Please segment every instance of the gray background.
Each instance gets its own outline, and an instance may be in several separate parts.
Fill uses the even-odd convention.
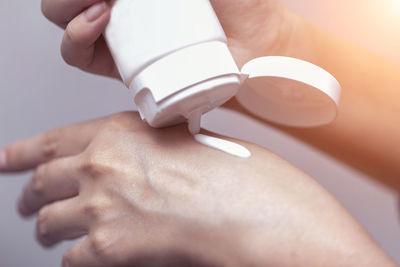
[[[59,54],[59,45],[62,33],[59,29],[49,23],[40,14],[40,0],[15,0],[4,2],[0,9],[0,146],[21,138],[28,137],[54,127],[133,108],[130,96],[120,83],[111,80],[90,75],[69,67],[64,64]],[[274,130],[237,114],[222,110],[217,110],[206,116],[203,126],[211,130],[255,142],[279,154],[314,177],[337,197],[396,261],[400,264],[400,228],[396,193],[373,182],[367,177],[349,168],[297,141]],[[289,7],[328,30],[352,41],[365,46],[387,57],[400,63],[400,0],[332,0],[328,1],[312,0],[285,0]],[[37,245],[33,237],[34,221],[25,221],[19,218],[15,211],[15,203],[22,187],[29,177],[30,173],[22,175],[0,177],[0,267],[43,266],[58,266],[63,252],[72,244],[66,243],[52,250],[45,250]]]

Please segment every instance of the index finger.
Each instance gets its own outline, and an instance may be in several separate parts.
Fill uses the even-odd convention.
[[[105,119],[103,118],[66,127],[53,130],[35,137],[16,142],[3,149],[0,150],[0,172],[13,172],[29,170],[36,167],[41,164],[57,158],[79,154],[81,152],[86,148],[101,126]]]
[[[54,23],[63,28],[65,28],[68,23],[79,14],[87,8],[95,3],[100,2],[100,0],[42,0],[41,9],[44,16]]]

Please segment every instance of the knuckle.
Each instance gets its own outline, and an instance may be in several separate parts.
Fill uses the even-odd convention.
[[[109,159],[100,152],[92,151],[86,155],[84,160],[82,162],[80,167],[80,171],[90,178],[97,179],[103,177],[105,177],[111,175],[116,171]]]
[[[62,57],[66,63],[72,66],[79,66],[83,60],[82,58],[75,55],[73,47],[80,47],[85,46],[85,42],[82,37],[78,27],[75,26],[74,22],[70,22],[66,27],[63,41],[61,45],[61,53]]]
[[[135,118],[138,117],[138,113],[134,111],[123,111],[118,113],[112,116],[117,120],[126,121],[126,120],[130,121]]]
[[[78,64],[76,60],[76,57],[74,57],[73,53],[67,45],[66,44],[64,39],[61,45],[61,55],[65,63],[66,63],[71,66],[77,66]],[[66,31],[67,32],[68,30],[68,26]]]
[[[60,139],[61,131],[60,129],[55,129],[45,134],[42,143],[41,148],[43,157],[47,159],[53,158],[58,155],[57,154],[60,143]]]
[[[113,115],[108,118],[108,123],[112,125],[113,125],[117,124],[122,126],[125,128],[137,128],[143,124],[142,120],[140,118],[138,113],[134,111],[124,111]]]
[[[84,210],[85,210],[85,214],[90,218],[90,221],[97,221],[101,218],[102,214],[102,207],[97,204],[90,204],[86,206]]]
[[[36,170],[34,175],[32,179],[31,188],[33,194],[40,197],[41,196],[44,194],[44,185],[43,178],[45,171],[45,167],[44,165],[40,165]]]
[[[78,34],[79,32],[74,25],[76,25],[72,22],[70,22],[67,26],[65,30],[66,38],[68,38],[71,43],[76,44],[80,44],[80,39],[81,39],[79,35]]]
[[[106,263],[109,262],[110,257],[113,257],[112,249],[111,245],[113,238],[113,236],[109,234],[105,231],[97,230],[90,238],[90,248],[95,256],[102,262]]]
[[[89,38],[88,33],[85,27],[75,19],[75,20],[70,21],[65,29],[65,33],[66,37],[71,44],[79,47],[86,48],[90,46],[92,40]]]
[[[94,198],[88,202],[88,204],[84,207],[84,211],[87,216],[88,216],[89,220],[93,222],[97,222],[101,220],[107,213],[110,210],[111,202],[107,197],[103,196],[102,197],[98,197]]]
[[[39,240],[43,243],[48,243],[50,240],[51,234],[49,224],[49,213],[47,209],[45,208],[44,208],[39,211],[39,212],[37,220],[37,236]]]
[[[105,122],[102,128],[101,129],[103,133],[112,130],[126,129],[130,129],[133,133],[142,128],[143,122],[140,118],[137,112],[133,111],[123,111],[125,112],[120,112],[106,117]]]

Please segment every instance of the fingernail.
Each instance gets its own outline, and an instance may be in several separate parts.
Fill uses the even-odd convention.
[[[93,5],[84,12],[84,15],[87,21],[90,22],[94,21],[97,19],[103,14],[107,7],[107,4],[104,2],[100,2],[98,3]]]
[[[6,168],[7,162],[7,155],[5,150],[3,149],[1,149],[0,152],[0,171],[3,170],[7,169]]]

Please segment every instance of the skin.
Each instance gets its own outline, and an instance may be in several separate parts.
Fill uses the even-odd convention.
[[[194,259],[210,265],[244,266],[291,265],[389,266],[393,264],[364,231],[329,194],[308,177],[271,153],[253,145],[244,143],[254,154],[247,164],[234,163],[237,159],[203,147],[193,142],[182,127],[156,131],[146,128],[133,114],[121,114],[108,119],[103,119],[57,130],[35,138],[19,142],[5,149],[6,160],[0,166],[3,171],[19,171],[36,168],[34,176],[21,197],[19,210],[26,217],[39,211],[37,224],[38,240],[46,246],[88,234],[86,238],[66,253],[63,262],[64,266],[120,266],[146,263],[153,261],[184,264]],[[400,129],[395,122],[399,112],[396,74],[399,68],[368,53],[327,35],[288,11],[279,0],[213,0],[212,3],[227,35],[230,48],[239,66],[255,57],[269,55],[288,55],[308,60],[325,68],[339,78],[345,90],[338,119],[333,125],[311,130],[280,128],[339,158],[393,187],[398,188],[399,165],[395,163],[399,150],[394,146],[400,135]],[[119,78],[116,68],[101,34],[110,17],[110,7],[104,2],[96,0],[42,0],[42,8],[44,16],[66,30],[61,47],[62,56],[68,64],[92,73]],[[226,107],[249,114],[246,110],[233,100]],[[337,60],[342,57],[351,59],[348,65]],[[178,147],[170,148],[174,139]],[[375,124],[371,127],[371,117]],[[378,94],[375,88],[381,88]]]
[[[300,139],[363,172],[373,179],[400,193],[400,146],[394,145],[400,143],[400,126],[399,122],[400,112],[400,93],[398,89],[400,85],[400,66],[382,58],[360,47],[355,46],[326,33],[314,26],[302,20],[297,20],[296,27],[292,34],[290,47],[281,54],[306,60],[322,67],[334,75],[340,83],[343,90],[337,118],[333,123],[321,127],[300,129],[274,125],[249,112],[234,99],[228,103],[225,107],[245,114],[262,122],[273,126],[287,133]]]
[[[24,190],[19,202],[19,211],[25,218],[37,213],[37,239],[43,246],[52,246],[64,240],[87,236],[64,254],[62,266],[294,266],[396,266],[364,230],[329,193],[311,178],[274,154],[253,144],[235,140],[249,149],[253,155],[250,159],[239,158],[198,144],[183,126],[155,130],[143,122],[136,113],[127,112],[96,120],[58,129],[30,139],[20,141],[7,147],[7,164],[2,165],[2,172],[15,172],[35,168],[34,176]]]
[[[309,61],[324,68],[334,75],[343,87],[341,103],[336,121],[326,126],[307,129],[290,128],[272,124],[249,112],[234,99],[227,103],[225,107],[245,114],[262,122],[273,126],[306,142],[367,174],[372,178],[400,192],[400,166],[399,162],[400,146],[392,146],[400,141],[400,125],[397,120],[400,114],[399,66],[383,59],[362,48],[353,45],[326,33],[292,13],[279,0],[211,0],[217,14],[228,38],[228,43],[232,53],[239,66],[256,57],[272,55],[290,56]],[[67,63],[89,72],[119,78],[116,68],[101,34],[107,24],[110,14],[110,7],[103,2],[96,0],[73,0],[69,1],[55,0],[42,0],[42,9],[45,16],[58,25],[66,29],[61,48],[62,55]],[[103,8],[96,19],[89,21],[85,18],[85,11],[96,2]]]
[[[61,54],[67,63],[88,72],[121,79],[102,35],[110,17],[110,5],[103,1],[93,0],[73,0],[69,1],[57,0],[42,0],[42,12],[48,19],[65,30],[61,46]],[[267,1],[251,0],[244,1],[238,0],[213,0],[212,3],[228,38],[230,48],[238,64],[241,65],[250,59],[261,50],[267,50],[270,54],[274,54],[283,49],[287,40],[287,32],[291,31],[292,21],[295,17],[284,7],[280,1],[272,0]],[[96,14],[89,19],[87,13]]]

